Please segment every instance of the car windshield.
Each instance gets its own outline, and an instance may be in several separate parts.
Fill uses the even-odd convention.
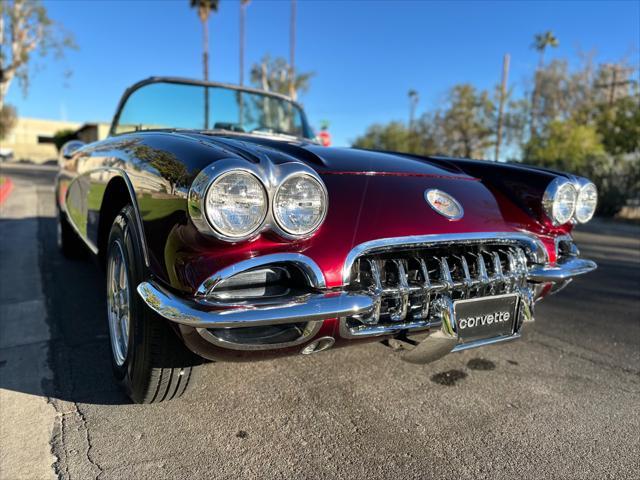
[[[163,81],[146,84],[131,93],[122,107],[114,125],[113,133],[117,134],[143,130],[170,128],[204,130],[219,130],[266,135],[284,135],[305,138],[312,138],[311,132],[307,124],[303,111],[294,103],[285,98],[254,91],[220,86]]]

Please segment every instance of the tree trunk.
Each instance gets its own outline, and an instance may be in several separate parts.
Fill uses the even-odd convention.
[[[530,119],[530,139],[534,137],[536,132],[535,126],[537,114],[538,93],[538,89],[539,85],[538,78],[544,66],[544,51],[541,51],[540,56],[538,68],[535,74],[534,79],[534,88],[532,94],[531,106]]]

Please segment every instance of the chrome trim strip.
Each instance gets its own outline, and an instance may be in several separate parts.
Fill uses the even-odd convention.
[[[591,272],[597,268],[597,264],[591,260],[576,258],[571,258],[565,262],[553,265],[544,265],[533,267],[529,272],[527,276],[528,280],[536,282],[561,282],[576,276]]]
[[[516,244],[522,246],[526,246],[535,263],[543,264],[548,262],[548,254],[543,244],[535,235],[523,232],[473,232],[475,233],[441,234],[388,238],[369,241],[355,246],[348,254],[344,263],[342,277],[344,286],[350,284],[351,269],[356,259],[362,255],[389,251],[404,247],[419,248],[425,248],[442,244],[453,244],[460,245],[469,244],[492,243]]]
[[[67,222],[72,228],[75,232],[78,237],[82,240],[87,247],[92,253],[94,255],[98,255],[98,249],[88,237],[85,238],[73,222],[68,214],[68,210],[65,204],[65,210],[61,212],[66,216]]]
[[[119,168],[109,167],[99,167],[87,171],[77,176],[70,182],[69,187],[81,177],[87,177],[91,183],[91,175],[96,173],[105,172],[119,177],[124,181],[130,197],[131,203],[135,213],[136,221],[141,237],[141,247],[143,255],[143,259],[146,267],[150,267],[149,253],[146,240],[142,218],[133,186],[127,172]],[[69,223],[78,235],[85,243],[95,256],[98,254],[98,247],[87,237],[83,236],[73,222],[68,214],[67,199],[70,189],[68,187],[64,200],[64,211]],[[105,183],[107,184],[114,178],[112,177]],[[101,200],[101,206],[104,199],[103,197]]]
[[[325,278],[319,266],[311,259],[304,255],[296,253],[282,253],[261,256],[242,261],[222,269],[207,279],[198,287],[196,296],[208,296],[219,283],[239,273],[262,266],[273,264],[291,263],[298,267],[304,273],[308,280],[311,287],[318,289],[322,289],[326,288]]]
[[[144,281],[137,288],[138,293],[143,300],[153,311],[170,321],[180,324],[198,328],[216,328],[239,327],[307,322],[332,318],[362,314],[369,314],[373,308],[373,300],[368,295],[332,292],[321,294],[311,294],[304,296],[301,301],[260,308],[240,308],[216,310],[206,310],[206,305],[178,297],[160,286],[149,281]]]

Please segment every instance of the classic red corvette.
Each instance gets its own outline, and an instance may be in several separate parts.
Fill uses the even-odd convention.
[[[252,360],[295,354],[309,354],[366,341],[381,341],[409,362],[426,363],[450,352],[518,339],[525,324],[532,321],[535,301],[564,287],[575,276],[596,269],[595,263],[581,258],[570,234],[574,223],[589,221],[596,209],[597,191],[590,181],[570,175],[521,165],[328,147],[316,144],[301,107],[284,96],[245,88],[173,78],[149,78],[125,91],[107,139],[87,145],[74,141],[63,147],[56,190],[61,250],[70,257],[87,245],[106,267],[109,329],[114,373],[135,402],[157,402],[180,396],[194,380],[195,367],[204,359],[217,361]]]

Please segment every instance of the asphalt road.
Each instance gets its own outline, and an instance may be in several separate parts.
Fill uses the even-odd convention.
[[[50,408],[39,417],[44,433],[49,432],[55,472],[64,479],[107,478],[195,479],[200,478],[488,478],[572,478],[640,478],[640,228],[597,222],[575,234],[584,256],[598,261],[600,268],[537,306],[537,319],[521,341],[454,354],[423,367],[404,363],[379,343],[260,363],[206,365],[197,388],[188,397],[155,406],[132,405],[111,381],[103,276],[91,261],[67,261],[56,250],[50,173],[3,169],[16,182],[13,201],[19,200],[27,185],[37,183],[37,206],[23,219],[2,220],[2,244],[13,245],[22,240],[13,233],[21,223],[38,219],[34,255],[41,280],[49,338],[37,340],[45,347],[47,367],[39,386],[6,379],[30,373],[17,371],[6,348],[0,349],[0,387],[8,393],[30,394],[25,398],[42,398]],[[18,416],[15,425],[2,427],[5,445],[35,420]],[[3,257],[0,275],[11,276]],[[17,478],[9,472],[0,470],[2,478]]]

